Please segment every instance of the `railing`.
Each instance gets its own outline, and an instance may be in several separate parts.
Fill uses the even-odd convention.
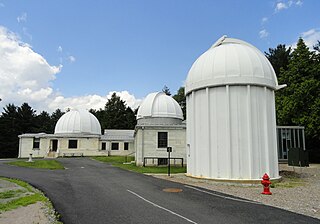
[[[157,161],[157,165],[159,165],[158,160],[159,159],[164,159],[168,160],[168,158],[166,157],[144,157],[143,160],[143,166],[145,167],[147,165],[147,161],[150,160],[152,160],[152,165],[155,165],[155,160]],[[173,164],[174,166],[177,165],[176,160],[180,160],[182,162],[180,163],[183,168],[184,164],[184,160],[183,158],[171,157],[170,160],[170,164],[172,164],[171,162],[173,159]]]

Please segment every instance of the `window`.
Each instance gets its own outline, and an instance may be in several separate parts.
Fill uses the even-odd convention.
[[[33,141],[33,149],[39,149],[40,147],[40,139],[38,138],[34,138]]]
[[[130,143],[126,142],[124,144],[124,150],[128,150],[129,148],[129,144]]]
[[[102,146],[101,150],[106,150],[106,143],[104,142],[102,142]]]
[[[111,146],[111,150],[119,150],[119,143],[112,143]]]
[[[77,147],[77,142],[79,141],[75,140],[69,140],[68,148],[71,149],[76,149]]]
[[[168,145],[168,133],[166,132],[158,132],[158,148],[166,148]]]
[[[168,163],[168,159],[166,158],[158,158],[158,165],[167,165]]]

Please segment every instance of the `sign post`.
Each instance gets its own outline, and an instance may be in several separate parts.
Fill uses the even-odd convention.
[[[167,147],[168,157],[168,176],[170,176],[170,154],[172,151],[172,147]]]

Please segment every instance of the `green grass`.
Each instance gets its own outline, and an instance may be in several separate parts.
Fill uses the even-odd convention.
[[[109,156],[107,157],[91,157],[94,159],[103,162],[109,163],[113,165],[114,166],[124,169],[140,173],[167,173],[168,169],[167,167],[163,167],[151,166],[143,167],[137,166],[134,164],[122,164],[126,161],[124,156]],[[186,171],[186,167],[179,167],[171,166],[170,171],[172,173],[185,173]],[[134,160],[134,157],[128,157],[127,162]]]
[[[24,196],[10,201],[6,203],[0,203],[0,212],[7,211],[17,208],[21,206],[25,206],[36,203],[36,202],[40,201],[49,203],[49,201],[41,192],[36,190],[29,185],[28,183],[15,179],[5,178],[1,178],[1,179],[15,183],[20,186],[26,189],[26,191],[33,193],[30,195]],[[13,191],[14,190],[10,190],[5,192],[1,192],[1,194],[2,198],[6,198],[6,199],[15,197],[16,196],[20,193],[24,191],[23,190],[19,190]]]
[[[10,162],[6,163],[8,164],[16,166],[27,167],[33,168],[48,169],[54,170],[57,169],[64,169],[64,168],[61,163],[55,160],[34,160],[34,162],[18,161]]]
[[[10,191],[0,192],[0,199],[7,199],[12,198],[17,196],[21,193],[26,192],[22,190],[8,190]]]

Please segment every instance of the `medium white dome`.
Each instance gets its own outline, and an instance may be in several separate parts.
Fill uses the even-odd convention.
[[[260,50],[248,43],[237,39],[229,38],[223,36],[208,50],[204,53],[195,61],[190,70],[186,82],[186,94],[190,93],[193,90],[214,86],[229,85],[252,85],[265,86],[274,89],[279,89],[275,72],[269,61]]]
[[[55,127],[55,134],[80,134],[78,133],[85,134],[95,134],[100,135],[101,133],[101,127],[99,122],[95,116],[86,110],[71,110],[62,116],[58,121]]]
[[[150,93],[143,101],[140,106],[137,114],[137,118],[138,120],[144,118],[175,118],[183,120],[183,114],[180,105],[171,97],[162,92],[157,92],[153,93]]]

